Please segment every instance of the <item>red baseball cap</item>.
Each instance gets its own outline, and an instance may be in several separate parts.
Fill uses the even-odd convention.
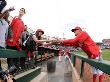
[[[73,32],[77,30],[81,30],[82,32],[82,29],[81,28],[77,26],[76,28],[75,26],[75,28],[71,30]]]
[[[45,32],[41,29],[37,29],[36,33],[37,32],[42,32],[43,35],[44,33]]]

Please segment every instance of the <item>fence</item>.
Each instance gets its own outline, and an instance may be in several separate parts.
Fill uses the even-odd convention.
[[[80,55],[72,53],[70,53],[71,55],[71,60],[73,64],[73,65],[76,69],[78,73],[79,74],[81,79],[82,79],[83,82],[92,82],[92,78],[91,67],[92,66],[101,70],[104,72],[104,78],[103,82],[110,82],[110,61],[103,60],[102,62],[96,61],[98,60],[90,59],[89,59],[85,56]],[[98,78],[97,77],[97,82],[98,82]]]
[[[41,68],[39,67],[34,68],[36,69],[31,69],[32,65],[31,67],[31,63],[33,63],[33,60],[31,61],[27,61],[23,62],[26,63],[23,65],[25,65],[23,69],[22,66],[21,67],[19,62],[17,62],[18,64],[18,66],[15,78],[17,82],[28,82],[41,73]],[[40,46],[39,51],[36,51],[36,58],[34,58],[35,61],[34,62],[38,62],[36,63],[41,62],[44,61],[42,60],[48,59],[58,54],[58,50],[52,49],[41,47]],[[25,51],[19,51],[8,49],[0,49],[0,58],[21,58],[19,59],[24,58],[26,59],[27,57],[27,52]],[[45,51],[46,52],[48,52],[48,54],[46,58],[44,55]],[[6,61],[3,62],[6,63]],[[52,53],[54,54],[51,54]]]

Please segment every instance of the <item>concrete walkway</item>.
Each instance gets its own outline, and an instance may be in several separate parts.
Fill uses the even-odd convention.
[[[58,58],[53,58],[54,61],[56,61],[56,71],[53,73],[48,73],[48,82],[72,82],[72,77],[71,73],[72,73],[70,69],[68,69],[68,67],[66,63],[65,64],[65,60],[63,56],[62,58],[62,62],[60,62],[59,63]],[[42,64],[41,67],[43,72],[47,72],[47,70],[46,69],[48,68],[46,68],[47,66],[47,62],[46,62]]]

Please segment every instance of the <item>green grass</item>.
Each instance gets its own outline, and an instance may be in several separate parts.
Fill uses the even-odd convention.
[[[110,62],[110,49],[105,49],[107,50],[102,50],[102,56],[104,60],[109,60]]]
[[[110,49],[104,49],[106,50],[102,50],[102,56],[104,60],[109,60],[110,62]],[[76,52],[77,54],[86,55],[83,51],[78,52],[80,51]]]

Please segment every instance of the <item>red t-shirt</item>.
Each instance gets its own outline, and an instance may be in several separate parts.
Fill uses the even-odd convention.
[[[25,26],[22,20],[17,17],[14,17],[11,23],[12,33],[13,37],[12,35],[12,38],[8,37],[7,40],[6,44],[8,45],[6,46],[16,46],[18,49],[20,47],[19,43],[19,39],[21,35],[21,34],[24,30]],[[11,43],[10,39],[14,39],[13,40]]]
[[[84,32],[86,31],[80,31],[82,32],[73,39],[65,40],[63,42],[64,45],[68,44],[72,46],[79,47],[87,54],[89,58],[93,58],[94,59],[99,56],[99,52],[100,54],[99,50],[100,50],[98,46],[96,44],[91,38],[88,34],[89,33]]]

